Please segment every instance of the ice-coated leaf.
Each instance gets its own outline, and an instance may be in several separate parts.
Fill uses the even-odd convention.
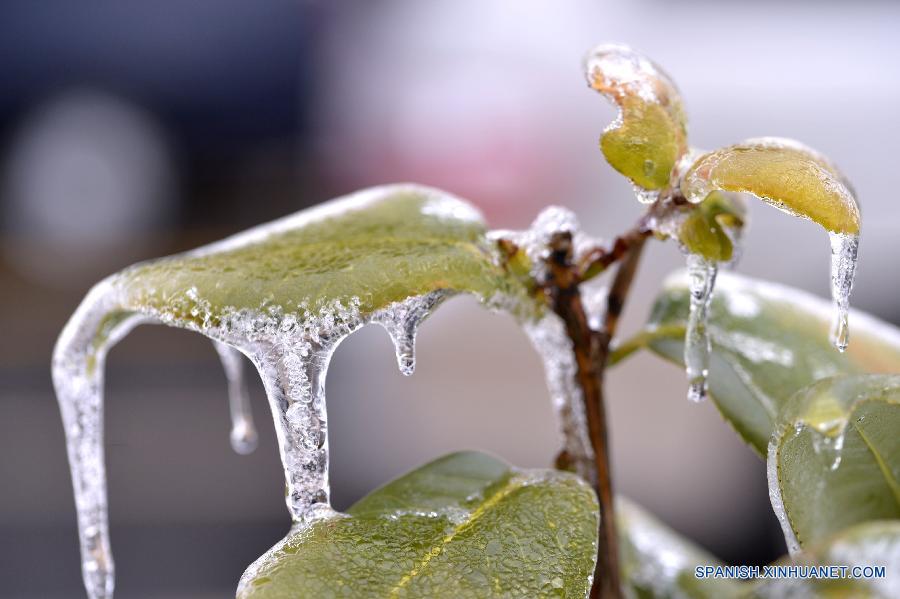
[[[572,474],[548,470],[517,470],[489,455],[464,451],[443,457],[403,476],[368,495],[348,510],[348,515],[320,521],[293,531],[249,568],[242,578],[237,594],[240,599],[275,599],[349,597],[423,597],[456,599],[502,597],[584,597],[588,591],[595,561],[598,508],[592,488]]]
[[[739,195],[713,191],[709,196],[687,215],[678,228],[678,239],[688,253],[699,255],[709,260],[724,262],[732,260],[734,253],[734,243],[732,238],[745,221],[745,206]]]
[[[833,165],[818,153],[793,140],[777,138],[761,138],[749,140],[702,155],[687,171],[681,183],[683,195],[693,202],[701,202],[714,190],[750,193],[785,212],[814,221],[834,234],[858,235],[860,227],[860,214],[858,205],[851,188]]]
[[[792,552],[822,540],[849,526],[872,520],[900,519],[900,375],[849,375],[835,377],[817,382],[797,392],[784,405],[768,450],[768,472],[771,498]]]
[[[303,306],[311,310],[340,301],[345,307],[357,302],[361,314],[371,313],[392,303],[438,290],[473,292],[487,299],[499,292],[509,291],[514,283],[504,270],[494,263],[482,219],[472,206],[441,191],[414,185],[398,185],[369,189],[322,205],[191,252],[137,265],[117,277],[130,307],[176,321],[208,326],[226,312],[274,307],[287,311]]]
[[[895,327],[858,311],[850,313],[855,332],[854,340],[845,353],[835,352],[828,339],[830,307],[827,302],[798,290],[725,272],[720,274],[710,309],[708,327],[712,348],[709,364],[709,393],[718,409],[739,434],[761,455],[765,455],[775,420],[782,406],[793,393],[820,379],[839,374],[900,372],[900,332]],[[684,337],[690,302],[688,283],[683,270],[667,278],[655,302],[644,330],[617,348],[613,358],[618,359],[643,346],[677,364],[684,366]]]
[[[686,118],[678,91],[671,79],[652,61],[626,46],[615,44],[603,44],[593,49],[585,58],[585,73],[590,86],[617,104],[620,110],[619,116],[604,132],[601,138],[601,149],[610,165],[645,190],[656,190],[666,187],[670,181],[670,175],[681,156],[687,152]]]
[[[760,581],[753,585],[753,592],[747,595],[749,599],[819,598],[840,599],[894,599],[900,596],[900,520],[866,522],[844,530],[824,542],[789,559],[780,560],[772,566],[791,567],[830,566],[846,568],[845,574],[848,578],[832,579],[787,577]],[[873,577],[874,571],[860,570],[854,574],[863,576],[856,578],[850,578],[854,573],[853,568],[865,568],[884,567],[884,577]]]
[[[414,367],[414,344],[417,327],[440,302],[453,293],[469,293],[524,318],[536,315],[538,305],[527,299],[526,283],[495,255],[495,242],[489,239],[479,214],[472,206],[444,192],[411,184],[373,188],[322,205],[183,254],[139,264],[104,279],[89,292],[63,330],[53,352],[53,379],[62,415],[78,511],[83,575],[90,599],[111,597],[115,579],[108,532],[103,437],[103,368],[106,352],[139,323],[160,323],[195,330],[220,343],[231,385],[236,447],[243,452],[252,446],[253,437],[242,387],[242,354],[248,357],[260,373],[273,415],[287,487],[286,503],[293,521],[305,523],[331,514],[329,499],[328,445],[325,382],[330,358],[340,341],[369,322],[382,325],[393,340],[400,372],[411,374]]]
[[[697,566],[720,566],[725,564],[704,550],[682,537],[633,503],[619,497],[616,504],[622,563],[622,578],[631,589],[634,597],[697,599],[725,599],[740,596],[747,586],[734,580],[710,578],[697,578],[693,569]]]
[[[714,569],[708,577],[698,578],[695,574],[695,566],[716,568],[724,565],[721,561],[699,548],[632,504],[620,498],[617,504],[619,512],[620,539],[623,561],[623,577],[632,592],[629,596],[645,598],[688,599],[771,599],[828,597],[834,599],[893,599],[900,596],[900,520],[873,521],[848,528],[800,553],[773,563],[770,578],[751,579],[747,581],[731,578],[716,578]],[[844,567],[846,579],[828,580],[814,577],[801,578],[788,572],[779,573],[773,569],[793,567],[831,567]],[[854,567],[873,567],[885,567],[885,577],[851,579]],[[761,566],[760,576],[766,572]],[[867,573],[861,570],[856,575]]]
[[[860,210],[851,186],[828,160],[815,151],[793,140],[778,138],[758,138],[711,152],[697,158],[681,179],[682,194],[692,203],[703,202],[713,191],[748,192],[787,213],[816,222],[828,232],[831,245],[831,291],[836,310],[831,333],[832,344],[840,351],[844,351],[849,344],[849,328],[848,324],[849,302],[856,270],[860,225]]]

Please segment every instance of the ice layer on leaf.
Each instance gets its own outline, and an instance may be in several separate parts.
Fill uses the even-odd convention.
[[[585,74],[589,85],[615,103],[621,109],[618,117],[603,133],[600,143],[604,155],[611,166],[633,181],[640,201],[651,202],[656,199],[656,191],[669,185],[670,176],[678,161],[687,152],[686,119],[678,91],[671,79],[656,64],[627,46],[616,44],[603,44],[590,51],[584,61]]]
[[[749,140],[708,153],[698,158],[686,173],[681,183],[682,194],[690,201],[696,203],[704,201],[715,190],[750,193],[789,214],[814,221],[828,231],[831,241],[831,289],[835,309],[831,337],[836,348],[843,352],[849,343],[849,300],[856,268],[861,217],[858,203],[850,185],[836,168],[819,153],[793,140],[777,138],[761,138]]]
[[[256,228],[187,253],[135,265],[98,283],[89,293],[65,327],[53,353],[53,379],[63,418],[77,507],[85,583],[90,599],[109,598],[113,592],[113,563],[109,545],[103,443],[103,369],[106,352],[138,323],[159,323],[196,331],[216,341],[231,380],[235,448],[247,452],[255,442],[243,385],[239,352],[247,356],[261,375],[274,419],[287,486],[286,503],[298,526],[333,514],[329,504],[327,420],[324,383],[332,353],[345,337],[371,321],[385,326],[395,344],[399,368],[407,375],[414,369],[414,343],[417,326],[442,300],[455,293],[469,293],[519,314],[529,311],[523,283],[499,263],[478,212],[467,203],[441,191],[413,185],[393,185],[366,190]]]

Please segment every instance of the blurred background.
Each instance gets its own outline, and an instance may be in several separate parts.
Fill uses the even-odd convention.
[[[527,0],[485,2],[473,0],[318,2],[314,0],[42,3],[7,0],[0,9],[0,574],[2,597],[82,597],[73,501],[60,422],[50,383],[49,360],[56,336],[92,282],[135,261],[187,249],[368,185],[413,180],[445,188],[478,204],[494,228],[526,227],[542,206],[553,202],[576,210],[588,232],[612,238],[639,215],[629,184],[605,165],[596,141],[616,111],[587,89],[581,71],[581,55],[599,41],[623,41],[654,57],[678,82],[689,110],[691,143],[708,149],[761,134],[795,137],[831,156],[852,178],[864,208],[865,220],[854,306],[900,323],[895,162],[900,129],[899,4],[890,2],[712,2],[708,0],[549,3]],[[260,448],[250,457],[231,453],[225,381],[211,345],[196,334],[146,326],[129,335],[109,356],[107,390],[107,452],[113,544],[118,570],[117,597],[228,597],[245,567],[284,534],[288,524],[275,439],[261,385],[253,378],[254,411],[261,430]],[[397,372],[388,338],[381,329],[365,328],[339,347],[328,383],[334,502],[341,509],[386,480],[443,453],[461,448],[484,448],[520,466],[546,466],[555,454],[558,439],[538,359],[510,318],[489,313],[460,297],[446,304],[420,331],[418,372],[407,380]],[[785,550],[769,506],[763,464],[723,423],[711,404],[689,405],[682,372],[647,355],[613,370],[608,393],[617,488],[729,562],[765,563]],[[756,202],[741,271],[827,295],[829,247],[823,231]],[[674,245],[651,244],[623,323],[625,333],[641,325],[661,277],[682,263]]]

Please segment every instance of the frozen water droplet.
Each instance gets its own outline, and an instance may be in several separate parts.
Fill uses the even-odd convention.
[[[641,203],[646,204],[652,204],[658,200],[660,195],[660,190],[652,189],[646,189],[637,185],[633,185],[633,188],[636,199]]]
[[[228,385],[229,406],[232,425],[230,440],[233,449],[237,454],[246,455],[251,453],[257,448],[258,436],[254,423],[244,372],[243,356],[239,351],[221,342],[214,341],[214,346],[219,356],[225,372]]]
[[[415,344],[418,327],[434,308],[451,295],[445,291],[435,291],[422,296],[411,297],[403,301],[395,303],[388,307],[373,314],[370,321],[380,324],[388,333],[394,345],[399,370],[403,375],[408,376],[413,375],[415,368]]]
[[[835,348],[842,352],[847,348],[849,341],[849,300],[852,289],[857,263],[859,236],[846,234],[830,233],[831,251],[831,293],[835,308],[835,314],[831,334],[831,341]]]
[[[707,391],[707,383],[706,379],[707,373],[703,372],[702,377],[696,377],[689,382],[687,397],[692,402],[698,403],[706,399]]]
[[[717,272],[717,264],[698,255],[689,254],[687,258],[687,272],[689,280],[690,298],[690,310],[685,337],[684,358],[689,385],[688,399],[698,403],[706,397],[709,359],[711,348],[707,329],[708,311],[712,296]]]

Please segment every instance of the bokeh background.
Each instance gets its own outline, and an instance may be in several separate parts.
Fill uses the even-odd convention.
[[[583,53],[599,41],[625,41],[658,60],[677,81],[687,102],[693,145],[710,148],[761,134],[797,137],[830,156],[851,176],[864,206],[864,231],[854,305],[900,323],[896,167],[900,95],[900,4],[887,2],[649,0],[548,2],[467,0],[318,2],[314,0],[42,3],[6,0],[0,14],[0,597],[82,597],[73,504],[59,416],[50,384],[49,359],[55,337],[92,282],[135,261],[187,249],[364,186],[412,180],[445,188],[477,203],[495,228],[525,227],[544,204],[555,203],[577,210],[587,231],[610,237],[627,227],[639,213],[628,184],[604,163],[595,141],[616,112],[585,86],[580,67]],[[280,465],[261,385],[253,379],[254,411],[263,436],[256,454],[240,457],[229,450],[225,382],[212,347],[198,335],[146,326],[124,340],[108,359],[107,456],[118,597],[228,597],[244,567],[282,536],[288,524]],[[381,329],[365,328],[339,347],[328,383],[334,501],[341,508],[393,476],[445,452],[463,448],[488,449],[521,466],[547,466],[558,442],[539,361],[513,322],[461,297],[444,306],[421,330],[418,371],[408,380],[396,371],[389,341]],[[683,374],[649,356],[639,356],[611,374],[609,397],[616,486],[678,529],[732,563],[764,563],[785,550],[766,493],[764,465],[723,423],[712,406],[687,403]],[[755,202],[742,271],[827,295],[828,242],[821,230]],[[674,246],[652,243],[623,323],[626,333],[642,324],[660,278],[682,262]]]

